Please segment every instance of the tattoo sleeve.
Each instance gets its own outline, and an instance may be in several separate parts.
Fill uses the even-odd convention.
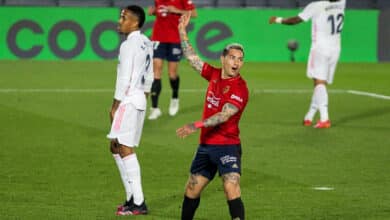
[[[240,175],[237,173],[228,173],[226,174],[225,174],[222,176],[223,180],[223,182],[229,182],[233,184],[238,185],[240,184]]]
[[[204,126],[207,127],[212,127],[216,126],[225,122],[232,116],[238,112],[239,110],[236,106],[230,103],[226,103],[223,107],[221,112],[219,112],[208,118],[204,120]]]
[[[181,29],[179,31],[181,41],[181,45],[183,52],[184,56],[186,57],[190,64],[194,69],[200,73],[201,73],[204,63],[196,53],[195,51],[189,42],[187,34],[185,30]]]

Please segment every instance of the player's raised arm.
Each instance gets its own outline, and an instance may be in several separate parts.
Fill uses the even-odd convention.
[[[274,16],[271,16],[269,20],[269,24],[276,24],[293,25],[298,24],[302,22],[303,20],[298,16],[291,17],[287,18],[278,17]]]
[[[196,9],[191,10],[179,9],[176,7],[172,5],[167,5],[169,6],[163,7],[163,10],[165,10],[169,13],[172,13],[181,15],[191,12],[191,13],[190,17],[194,17],[193,18],[197,17],[197,13]]]
[[[201,73],[204,63],[196,53],[195,51],[189,42],[188,36],[187,33],[186,28],[190,20],[191,14],[192,13],[186,13],[181,16],[178,27],[183,53],[184,55],[190,63],[191,66],[200,73]]]

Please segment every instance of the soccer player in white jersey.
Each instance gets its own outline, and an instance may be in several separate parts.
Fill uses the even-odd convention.
[[[153,68],[152,64],[153,52],[152,42],[145,35],[141,34],[140,29],[143,25],[145,20],[145,14],[143,8],[133,5],[125,8],[121,11],[118,28],[119,33],[126,35],[126,40],[120,45],[119,58],[119,63],[117,67],[117,75],[114,99],[110,113],[111,123],[111,129],[107,137],[111,140],[110,144],[110,148],[119,170],[120,174],[126,193],[126,200],[124,204],[119,206],[116,215],[136,215],[147,214],[147,208],[145,204],[142,188],[140,166],[136,156],[135,149],[139,144],[143,126],[147,101],[146,96],[150,91],[153,79]]]
[[[326,1],[318,1],[308,4],[301,13],[293,17],[285,18],[272,16],[269,20],[269,24],[278,24],[293,25],[298,24],[304,21],[312,20],[312,42],[307,67],[307,76],[313,79],[314,83],[314,90],[309,110],[308,111],[304,118],[303,125],[306,126],[311,126],[314,116],[318,110],[320,113],[320,120],[316,123],[315,128],[329,128],[331,125],[328,112],[328,94],[326,86],[333,82],[334,75],[340,52],[341,37],[340,37],[343,26],[346,0],[330,0]]]

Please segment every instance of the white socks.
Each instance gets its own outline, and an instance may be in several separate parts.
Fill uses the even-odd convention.
[[[305,117],[305,120],[310,120],[312,121],[315,114],[318,109],[320,113],[320,121],[325,121],[329,120],[328,109],[328,95],[326,87],[324,84],[317,84],[319,85],[315,86],[314,90],[310,107]]]
[[[329,120],[328,109],[328,95],[326,87],[324,84],[320,84],[315,87],[315,91],[317,98],[316,98],[320,114],[320,121],[325,121]]]
[[[113,156],[119,170],[120,175],[125,189],[126,195],[126,201],[129,201],[133,193],[132,192],[130,184],[125,168],[124,163],[122,159],[119,154],[113,154]]]
[[[131,190],[133,193],[134,204],[139,205],[141,205],[144,201],[144,197],[142,189],[141,180],[141,175],[139,163],[137,159],[137,157],[135,153],[134,153],[122,158],[126,173],[128,177],[130,184]]]
[[[318,109],[318,104],[317,106],[315,92],[313,92],[313,94],[310,106],[308,111],[304,118],[304,120],[308,120],[312,121]]]

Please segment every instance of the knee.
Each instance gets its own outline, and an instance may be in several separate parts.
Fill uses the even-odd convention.
[[[241,197],[241,194],[239,185],[235,187],[225,187],[224,192],[225,190],[225,196],[227,200],[231,200]]]
[[[134,153],[134,151],[132,147],[128,147],[123,145],[120,145],[119,148],[119,153],[121,157],[122,158],[123,158]]]
[[[224,189],[225,195],[228,200],[232,200],[237,198],[241,196],[240,185],[240,175],[237,173],[232,173],[224,175],[223,174],[223,179]]]
[[[225,196],[227,200],[233,200],[238,198],[241,197],[240,189],[238,188],[239,189],[235,189],[225,190]]]
[[[314,79],[314,85],[316,86],[322,84],[326,86],[327,85],[327,81],[326,80]]]
[[[196,189],[194,186],[189,183],[187,183],[185,189],[185,195],[189,198],[193,199],[201,197],[200,196],[200,192],[197,190]]]
[[[199,198],[202,190],[203,188],[198,179],[196,175],[191,175],[188,180],[186,184],[185,191],[185,195],[190,198],[194,199],[195,198]]]

